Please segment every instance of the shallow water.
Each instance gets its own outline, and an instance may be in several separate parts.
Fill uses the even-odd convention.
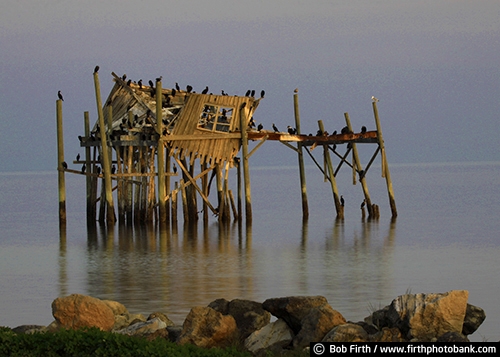
[[[293,167],[251,168],[253,222],[251,226],[232,224],[227,228],[220,228],[213,216],[205,227],[201,219],[197,227],[184,229],[182,222],[161,232],[157,228],[137,227],[131,229],[117,225],[111,230],[97,226],[87,230],[85,215],[85,180],[81,176],[67,175],[67,228],[58,230],[57,173],[21,173],[1,174],[0,249],[0,325],[48,324],[52,321],[51,303],[56,297],[76,293],[119,301],[134,313],[163,312],[180,325],[192,306],[205,305],[218,298],[239,298],[262,301],[268,298],[292,295],[322,295],[348,320],[361,320],[375,310],[388,304],[397,296],[407,292],[418,293],[444,292],[455,289],[469,291],[469,303],[484,308],[487,318],[478,331],[469,338],[473,341],[498,341],[500,309],[494,298],[500,292],[498,273],[500,264],[499,211],[500,163],[391,165],[391,173],[398,212],[397,220],[391,221],[385,182],[375,167],[367,177],[372,201],[380,205],[381,219],[374,221],[363,220],[360,211],[362,192],[360,185],[352,185],[350,174],[339,175],[337,184],[346,201],[345,220],[336,221],[331,188],[314,167],[307,167],[307,189],[310,217],[306,223],[302,222],[300,188],[297,169]]]

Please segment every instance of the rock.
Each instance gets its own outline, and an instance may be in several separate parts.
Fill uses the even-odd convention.
[[[376,326],[379,330],[383,328],[384,327],[388,327],[391,323],[387,315],[389,310],[389,305],[381,309],[373,312],[370,316],[363,320],[369,324]]]
[[[65,328],[76,329],[84,327],[96,327],[106,331],[111,331],[115,323],[115,319],[112,309],[105,303],[101,300],[93,297],[77,294],[73,294],[66,297],[58,298],[52,302],[52,314],[61,327]]]
[[[237,336],[237,328],[235,319],[230,315],[224,315],[217,311],[209,307],[203,307],[199,306],[191,309],[183,324],[183,329],[178,340],[179,345],[189,343],[201,347],[207,348],[218,347],[223,348],[233,344]]]
[[[281,318],[291,327],[296,335],[302,327],[301,324],[302,319],[309,313],[312,308],[319,307],[328,303],[326,298],[322,296],[293,296],[291,297],[275,298],[267,299],[262,305],[264,309],[268,311],[273,315],[279,318]]]
[[[143,337],[154,333],[159,330],[164,329],[166,330],[167,324],[159,318],[154,318],[145,322],[139,322],[121,330],[116,331],[116,333],[131,336],[139,336]]]
[[[147,320],[151,320],[157,318],[158,318],[166,324],[166,326],[174,326],[175,324],[164,314],[160,312],[153,312],[155,313],[151,313],[148,317]]]
[[[231,315],[235,320],[239,331],[240,337],[242,341],[255,331],[269,324],[271,315],[268,311],[264,310],[261,303],[248,300],[235,299],[230,302],[224,299],[218,299],[208,305],[210,307],[224,315]]]
[[[274,349],[277,347],[282,348],[287,346],[292,342],[293,336],[293,332],[284,320],[279,319],[269,324],[254,332],[246,338],[244,345],[247,350],[254,354],[258,354],[261,350],[269,350]]]
[[[382,330],[378,331],[378,332],[373,334],[369,334],[369,342],[407,342],[399,329],[395,327],[390,328],[388,327],[383,327]]]
[[[468,295],[468,291],[462,290],[454,290],[446,293],[418,294],[407,294],[400,296],[393,300],[389,308],[387,315],[392,327],[398,327],[408,340],[415,339],[423,342],[430,341],[447,332],[454,332],[461,333],[463,326],[466,311]]]
[[[321,342],[367,342],[369,338],[365,330],[360,326],[356,324],[352,323],[344,323],[346,324],[339,325],[335,327],[324,336]]]
[[[463,328],[462,330],[462,334],[467,336],[475,332],[483,322],[486,317],[484,310],[481,308],[473,305],[467,304],[466,313],[464,320]]]
[[[112,330],[118,330],[122,329],[126,327],[130,324],[130,316],[128,311],[124,305],[118,302],[110,300],[101,300],[113,311],[115,322]]]
[[[468,338],[462,334],[461,333],[453,332],[447,332],[437,338],[436,342],[470,342]]]
[[[168,339],[172,342],[176,342],[180,336],[182,332],[182,326],[167,326],[166,329],[168,332]]]
[[[12,328],[12,331],[18,334],[28,334],[38,332],[45,332],[46,328],[47,329],[45,326],[39,325],[22,325],[14,328]]]
[[[335,310],[328,304],[323,305],[310,309],[308,314],[304,316],[300,322],[301,326],[300,330],[293,340],[293,345],[294,349],[300,349],[309,346],[310,342],[321,341],[327,333],[335,327],[346,323],[345,319],[339,312]]]

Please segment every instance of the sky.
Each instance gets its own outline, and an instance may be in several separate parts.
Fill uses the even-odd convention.
[[[252,0],[132,0],[0,0],[0,172],[37,171],[55,170],[57,166],[56,113],[57,90],[64,94],[63,117],[65,155],[69,163],[81,152],[77,137],[83,134],[83,112],[89,111],[92,124],[97,120],[94,86],[92,74],[95,64],[100,66],[101,95],[106,98],[113,84],[111,72],[146,81],[163,75],[163,88],[191,84],[198,92],[208,85],[211,92],[245,95],[246,89],[265,90],[266,94],[255,114],[255,120],[270,129],[273,122],[284,132],[287,125],[294,125],[293,90],[298,87],[302,133],[316,132],[321,119],[328,131],[340,130],[345,124],[344,113],[348,113],[355,129],[365,125],[370,131],[375,129],[371,100],[372,95],[379,97],[378,109],[389,163],[429,163],[472,161],[499,161],[500,146],[498,118],[500,111],[500,1],[496,0],[378,0]],[[251,166],[297,165],[296,153],[277,142],[267,142],[251,157]],[[366,144],[360,151],[366,164],[376,148]]]

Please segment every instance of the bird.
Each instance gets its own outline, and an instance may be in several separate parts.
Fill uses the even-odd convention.
[[[173,87],[171,91],[172,97],[175,97],[176,93],[176,89],[174,88]]]
[[[373,103],[374,102],[375,103],[379,101],[375,96],[372,96],[371,98]]]
[[[180,91],[180,87],[177,81],[175,84],[175,89],[178,91]]]
[[[341,194],[340,199],[341,206],[344,206],[345,205],[345,201],[342,195]]]
[[[272,125],[274,132],[279,132],[279,131],[275,124],[273,123]]]
[[[112,165],[111,172],[111,174],[115,174],[116,170],[116,169],[115,165]]]
[[[249,97],[251,92],[250,88],[249,91],[248,89],[245,95],[247,97]]]
[[[141,78],[138,82],[139,88],[142,89],[142,80]]]
[[[225,94],[224,90],[221,90],[221,95],[226,96],[226,92]]]
[[[160,82],[162,80],[162,76],[161,76],[157,78],[156,77],[156,82]]]
[[[123,74],[122,79],[124,82],[126,80],[127,76],[126,74]]]
[[[252,90],[250,96],[253,97],[255,96],[255,90]]]
[[[78,153],[76,157],[76,161],[79,161],[80,159],[80,154]]]
[[[187,85],[186,87],[186,91],[187,93],[191,93],[191,92],[193,88],[191,85]]]
[[[65,171],[68,167],[67,163],[64,161],[63,160],[62,165],[62,166]]]
[[[97,64],[94,69],[94,73],[98,73],[99,69],[99,67]]]
[[[287,126],[288,132],[291,136],[292,135],[296,134],[296,129],[291,127],[292,126]]]
[[[204,90],[203,89],[202,94],[207,94],[209,89],[207,85]]]
[[[61,91],[59,89],[58,94],[58,98],[62,101],[64,101]]]
[[[260,132],[263,128],[263,126],[261,122],[257,127],[257,130]]]
[[[173,164],[173,172],[176,173],[177,173],[177,168],[175,164]]]
[[[365,205],[366,199],[364,199],[361,204],[360,208],[363,209]]]
[[[154,82],[153,84],[152,80],[149,80],[149,84],[151,88],[152,87],[153,89],[154,85]]]
[[[130,78],[127,82],[127,86],[130,86],[132,81]]]
[[[361,133],[366,133],[367,129],[366,126],[362,126],[361,129]]]
[[[83,163],[81,170],[82,175],[84,172],[85,174],[86,167],[85,163],[84,165]]]
[[[264,99],[265,93],[265,91],[263,90],[262,89],[260,94],[262,99],[263,97]]]
[[[96,168],[96,171],[99,176],[101,172],[101,169],[98,165]]]

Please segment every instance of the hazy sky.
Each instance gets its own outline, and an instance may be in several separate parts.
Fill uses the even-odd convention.
[[[83,134],[83,111],[89,111],[93,123],[97,117],[92,72],[95,65],[99,64],[102,95],[106,97],[113,84],[110,73],[127,74],[129,78],[149,80],[163,75],[163,87],[191,84],[198,92],[207,85],[213,93],[244,94],[247,89],[266,89],[266,94],[254,117],[268,129],[273,122],[282,130],[293,123],[293,90],[298,86],[302,131],[315,132],[321,119],[329,132],[344,127],[344,112],[349,112],[353,127],[375,129],[370,96],[379,97],[379,110],[389,163],[447,162],[454,161],[498,161],[500,151],[498,119],[500,108],[500,0],[380,0],[317,1],[305,0],[186,0],[182,1],[160,0],[0,0],[0,139],[0,171],[54,170],[57,165],[55,122],[55,104],[58,89],[64,93],[65,154],[69,163],[80,151],[77,136]],[[259,165],[296,164],[296,154],[278,142],[268,142],[250,159]],[[369,159],[375,148],[368,145]]]

